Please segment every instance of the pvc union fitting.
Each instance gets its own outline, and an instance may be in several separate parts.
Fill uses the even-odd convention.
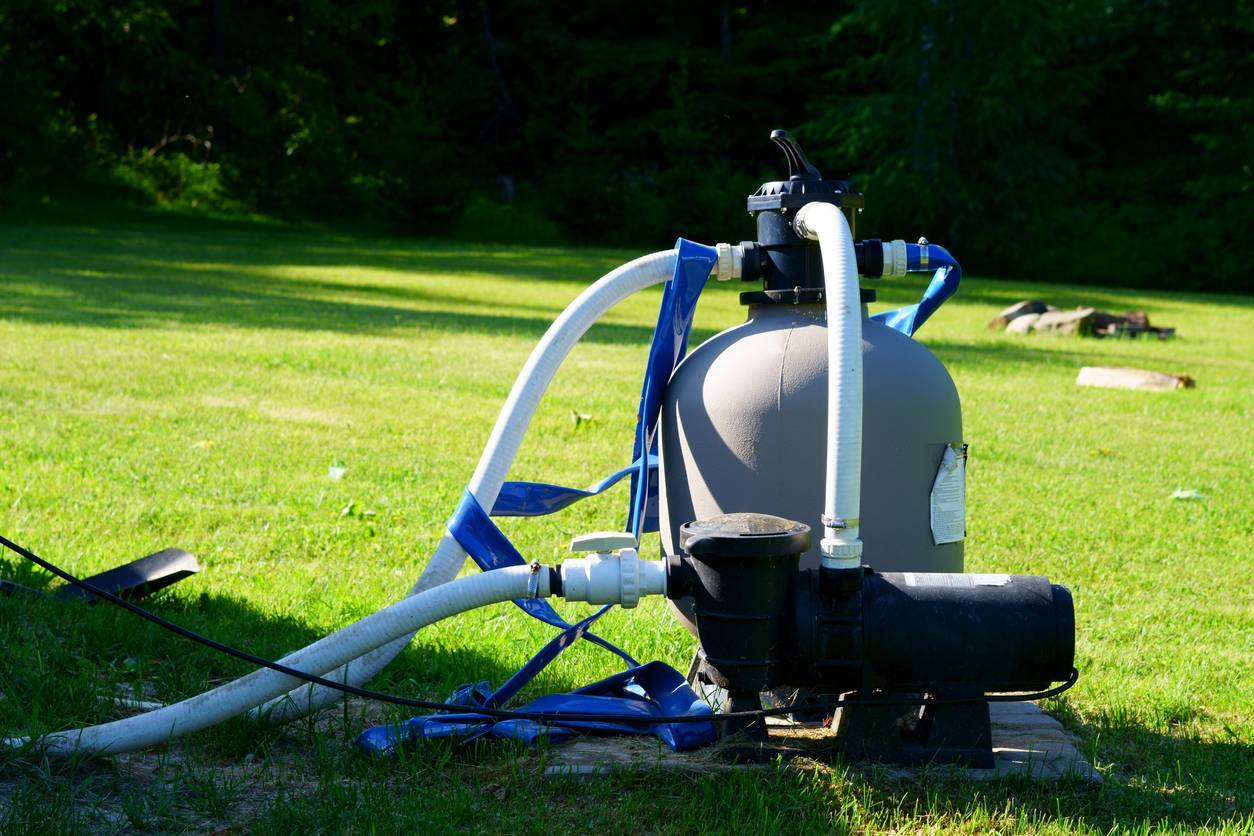
[[[826,537],[820,541],[820,560],[822,568],[835,569],[855,569],[861,567],[863,548],[861,540],[849,541]]]
[[[563,598],[570,601],[582,601],[595,604],[619,604],[626,608],[634,608],[643,596],[664,594],[666,589],[665,564],[661,561],[640,560],[635,549],[624,548],[614,555],[601,553],[564,561],[561,566]]]
[[[882,242],[883,252],[884,277],[898,277],[907,275],[907,246],[905,240],[898,239]]]
[[[743,246],[724,243],[715,244],[717,255],[717,263],[715,269],[715,276],[718,281],[724,281],[740,278],[742,274]]]

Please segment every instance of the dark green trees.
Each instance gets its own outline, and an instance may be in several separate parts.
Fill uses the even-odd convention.
[[[420,232],[658,247],[679,235],[708,240],[749,237],[743,197],[781,167],[765,137],[773,127],[796,128],[824,172],[853,176],[869,197],[863,232],[944,239],[973,272],[1203,288],[1248,288],[1239,249],[1254,218],[1251,172],[1254,17],[1249,0],[1115,0],[1101,4],[1074,0],[861,0],[833,5],[705,0],[688,4],[559,0],[308,0],[267,3],[214,0],[13,0],[0,6],[0,198],[181,203],[327,220],[373,218]]]
[[[1111,3],[963,0],[860,0],[833,26],[829,49],[838,60],[829,72],[829,92],[814,108],[810,132],[861,173],[870,196],[866,229],[893,235],[938,230],[978,270],[1035,277],[1210,289],[1249,287],[1244,266],[1230,256],[1254,220],[1251,199],[1253,7],[1248,3],[1121,2]]]

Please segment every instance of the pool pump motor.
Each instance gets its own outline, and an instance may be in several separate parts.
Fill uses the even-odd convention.
[[[684,553],[668,557],[667,597],[692,596],[701,646],[698,676],[727,690],[727,712],[760,709],[760,694],[788,686],[823,694],[858,694],[853,706],[841,709],[837,730],[839,741],[852,758],[912,763],[953,761],[991,768],[992,758],[988,704],[977,700],[987,692],[1038,690],[1072,675],[1075,619],[1070,592],[1040,576],[945,573],[878,573],[870,567],[800,569],[800,561],[812,543],[807,525],[769,515],[735,512],[683,525]],[[725,728],[765,740],[767,728],[760,719]],[[930,704],[910,703],[925,693]]]
[[[1074,615],[1070,593],[1044,577],[963,573],[966,450],[957,391],[942,363],[910,335],[956,286],[958,265],[943,249],[920,242],[853,241],[852,231],[863,200],[845,181],[824,179],[790,136],[779,130],[771,137],[786,153],[790,177],[764,185],[748,200],[758,239],[738,245],[741,280],[761,281],[763,288],[741,294],[749,320],[699,345],[676,369],[667,387],[659,429],[662,537],[673,613],[701,639],[692,676],[726,691],[726,711],[757,710],[763,694],[802,693],[819,705],[844,694],[836,725],[839,744],[854,758],[908,763],[949,761],[992,767],[988,693],[1037,691],[1073,675]],[[865,307],[875,296],[857,280],[938,270],[919,306],[870,318]],[[764,740],[768,730],[762,719],[724,723],[724,728]],[[822,524],[821,537],[795,518]],[[841,339],[861,348],[836,354]]]

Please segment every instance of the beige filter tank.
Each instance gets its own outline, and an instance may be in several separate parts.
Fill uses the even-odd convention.
[[[747,321],[708,340],[684,359],[671,378],[661,416],[661,535],[667,554],[680,551],[679,528],[686,523],[724,513],[756,512],[798,520],[820,529],[824,492],[827,407],[827,336],[823,304],[751,304]],[[963,572],[965,450],[959,397],[948,371],[930,351],[908,336],[864,316],[863,325],[864,368],[861,527],[865,563],[880,572]],[[818,538],[802,562],[802,569],[818,565]],[[691,618],[681,605],[678,615],[692,629]]]

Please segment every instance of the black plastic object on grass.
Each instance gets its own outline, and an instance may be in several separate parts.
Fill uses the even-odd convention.
[[[128,600],[138,600],[201,571],[196,558],[188,552],[175,548],[168,548],[84,579],[89,584]],[[63,600],[76,600],[94,604],[98,599],[95,594],[71,583],[55,589],[50,596]],[[0,594],[20,594],[45,595],[43,591],[8,581],[0,581]]]

